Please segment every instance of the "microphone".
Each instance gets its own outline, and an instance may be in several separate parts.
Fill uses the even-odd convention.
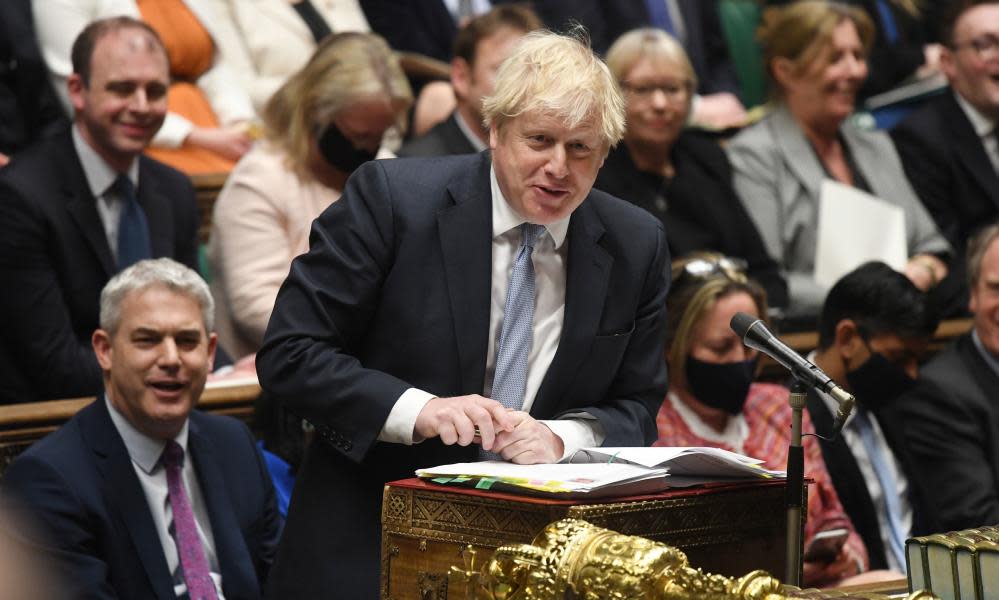
[[[746,346],[765,353],[790,371],[796,379],[813,388],[823,391],[834,399],[839,407],[833,423],[833,437],[839,433],[853,409],[855,402],[854,396],[844,390],[819,368],[786,345],[768,329],[763,321],[739,311],[731,318],[730,327],[743,341]]]

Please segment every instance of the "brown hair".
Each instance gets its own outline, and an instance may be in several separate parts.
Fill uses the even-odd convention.
[[[158,33],[143,21],[127,16],[117,16],[91,22],[82,30],[74,41],[71,51],[71,61],[73,72],[79,75],[84,85],[89,86],[92,67],[92,57],[98,41],[109,35],[125,29],[137,29],[147,33],[153,46],[161,51],[165,59],[168,59],[167,51]]]
[[[741,273],[722,271],[706,277],[689,276],[685,272],[686,264],[696,259],[716,260],[722,258],[721,254],[710,252],[695,252],[672,262],[673,286],[667,298],[666,360],[670,368],[671,385],[681,388],[686,387],[685,365],[693,340],[693,332],[695,327],[720,299],[736,293],[744,293],[752,297],[760,318],[766,322],[768,310],[766,293],[761,286]]]
[[[543,23],[534,11],[529,6],[520,4],[505,4],[494,7],[489,11],[473,18],[457,32],[453,47],[453,56],[462,59],[471,66],[476,61],[476,50],[479,42],[493,35],[503,28],[512,29],[526,33],[543,27]]]
[[[962,15],[966,12],[978,6],[999,4],[999,0],[958,0],[952,2],[944,14],[942,21],[941,33],[942,41],[946,46],[952,48],[955,42],[954,37],[954,30]]]
[[[874,25],[869,16],[862,9],[837,2],[829,2],[822,0],[802,0],[786,6],[765,9],[757,37],[763,47],[764,63],[774,92],[779,96],[780,90],[773,73],[773,65],[776,59],[783,58],[791,61],[799,72],[806,70],[820,55],[823,49],[831,43],[833,31],[843,21],[850,21],[854,24],[866,55],[872,46],[875,32]]]

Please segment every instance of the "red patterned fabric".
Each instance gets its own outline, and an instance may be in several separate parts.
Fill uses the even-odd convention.
[[[699,437],[692,432],[667,397],[663,403],[657,416],[658,438],[654,446],[703,446],[720,447],[763,460],[767,468],[785,470],[791,429],[791,410],[788,404],[789,390],[781,385],[761,383],[753,383],[743,410],[749,432],[743,449],[732,448]],[[802,439],[805,451],[805,476],[815,481],[809,487],[805,539],[806,546],[816,532],[837,527],[847,527],[851,533],[846,543],[864,563],[864,571],[869,567],[866,548],[843,509],[826,468],[819,445],[814,437],[807,436]],[[814,433],[814,427],[806,410],[803,415],[802,433]]]

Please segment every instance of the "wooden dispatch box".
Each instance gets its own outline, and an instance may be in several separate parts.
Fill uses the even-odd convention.
[[[567,517],[578,518],[621,533],[645,537],[681,548],[688,555],[691,565],[715,573],[738,577],[755,569],[763,569],[780,578],[784,573],[786,520],[784,480],[708,484],[697,488],[673,489],[653,495],[595,500],[555,500],[439,485],[413,478],[388,483],[384,491],[382,517],[381,591],[382,600],[443,600],[461,598],[457,589],[448,594],[447,575],[451,566],[465,567],[463,551],[469,543],[476,548],[476,568],[486,563],[497,546],[514,543],[529,543],[550,522]]]

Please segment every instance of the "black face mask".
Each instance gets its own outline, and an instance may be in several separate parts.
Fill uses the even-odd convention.
[[[877,352],[872,352],[869,358],[856,369],[847,373],[846,378],[859,404],[872,411],[887,404],[910,389],[916,384],[916,380],[912,378],[902,369],[889,361],[881,354]]]
[[[322,155],[331,166],[345,173],[351,173],[362,164],[375,159],[375,153],[362,149],[356,148],[353,143],[331,122],[322,132],[318,139],[318,146]]]
[[[689,355],[686,362],[686,377],[691,392],[697,400],[707,406],[721,410],[733,416],[741,413],[755,374],[757,359],[739,362],[721,363],[710,363],[699,360]]]

